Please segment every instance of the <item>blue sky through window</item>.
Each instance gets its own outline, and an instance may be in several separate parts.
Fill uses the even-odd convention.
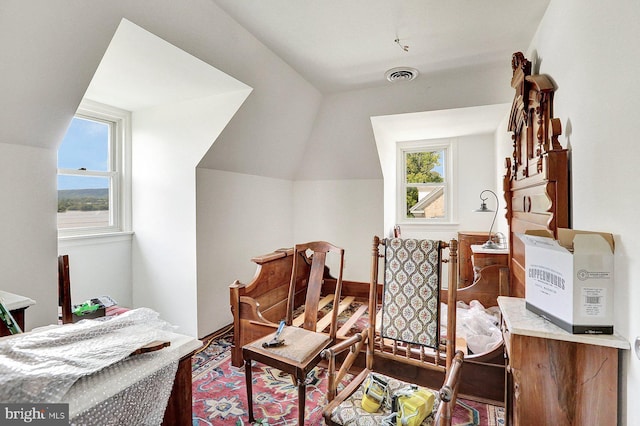
[[[109,171],[109,134],[110,128],[109,124],[97,121],[74,117],[58,151],[58,168],[77,169],[84,168],[95,171]],[[59,175],[58,180],[58,189],[108,188],[109,179],[92,177]]]
[[[438,165],[433,168],[434,171],[438,173],[444,178],[444,161],[445,155],[444,151],[440,151],[438,152],[439,158],[440,160]]]

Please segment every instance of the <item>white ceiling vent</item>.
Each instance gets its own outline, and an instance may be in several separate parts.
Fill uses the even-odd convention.
[[[389,70],[385,73],[386,79],[391,82],[402,81],[410,81],[415,79],[419,74],[418,70],[413,68],[407,67],[397,67]]]

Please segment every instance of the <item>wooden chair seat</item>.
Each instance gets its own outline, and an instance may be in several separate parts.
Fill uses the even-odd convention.
[[[246,346],[254,353],[254,360],[256,355],[261,354],[266,357],[286,359],[294,363],[301,363],[309,359],[314,353],[327,347],[331,340],[329,335],[292,326],[287,326],[283,330],[280,336],[284,341],[283,346],[267,347],[263,347],[263,343],[268,342],[272,339],[275,333],[264,337]]]

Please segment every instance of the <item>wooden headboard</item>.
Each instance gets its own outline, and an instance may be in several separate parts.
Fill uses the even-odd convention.
[[[516,90],[507,129],[512,132],[513,146],[512,156],[506,158],[506,169],[503,186],[507,209],[507,220],[509,224],[509,236],[510,296],[525,297],[524,256],[524,245],[514,233],[523,233],[528,230],[547,230],[557,238],[557,228],[570,228],[569,175],[567,149],[563,149],[557,139],[561,132],[561,121],[553,116],[553,100],[555,88],[550,78],[544,75],[531,75],[531,62],[527,60],[520,51],[512,55],[513,76],[510,85]]]

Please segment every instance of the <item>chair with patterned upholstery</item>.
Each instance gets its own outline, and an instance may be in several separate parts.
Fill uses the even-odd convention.
[[[341,293],[344,256],[344,249],[323,241],[295,245],[294,259],[301,255],[305,256],[310,253],[311,264],[308,279],[298,280],[298,262],[294,260],[288,294],[286,324],[277,338],[283,339],[283,344],[270,345],[276,335],[272,333],[244,346],[242,350],[245,363],[245,372],[249,417],[249,422],[254,423],[252,388],[252,365],[254,361],[276,368],[283,372],[291,374],[298,388],[299,425],[304,425],[306,389],[307,376],[321,360],[321,352],[336,340],[338,308]],[[338,276],[333,294],[333,308],[330,314],[331,320],[328,333],[318,332],[317,328],[324,328],[324,325],[318,327],[318,311],[327,256],[331,253],[338,259]],[[304,312],[303,321],[300,327],[294,325],[293,314],[294,308],[304,301]]]
[[[419,389],[433,404],[433,409],[424,408],[425,417],[420,424],[450,425],[455,404],[464,354],[455,347],[456,309],[449,309],[445,321],[441,311],[440,294],[447,294],[447,306],[456,306],[457,280],[457,240],[447,243],[440,241],[395,238],[382,240],[374,236],[372,259],[371,283],[369,295],[369,326],[359,334],[323,351],[322,356],[328,360],[329,378],[327,397],[329,402],[322,412],[328,425],[414,424],[408,408],[409,403],[400,402],[403,395],[413,395]],[[366,347],[366,367],[350,381],[347,380],[360,351]],[[380,286],[378,282],[379,260],[384,256],[384,278],[380,310],[378,305]],[[441,264],[448,261],[448,289],[441,292],[443,271]],[[349,350],[338,371],[339,354]],[[442,259],[444,249],[449,251],[448,259]],[[380,245],[385,251],[380,255]]]

